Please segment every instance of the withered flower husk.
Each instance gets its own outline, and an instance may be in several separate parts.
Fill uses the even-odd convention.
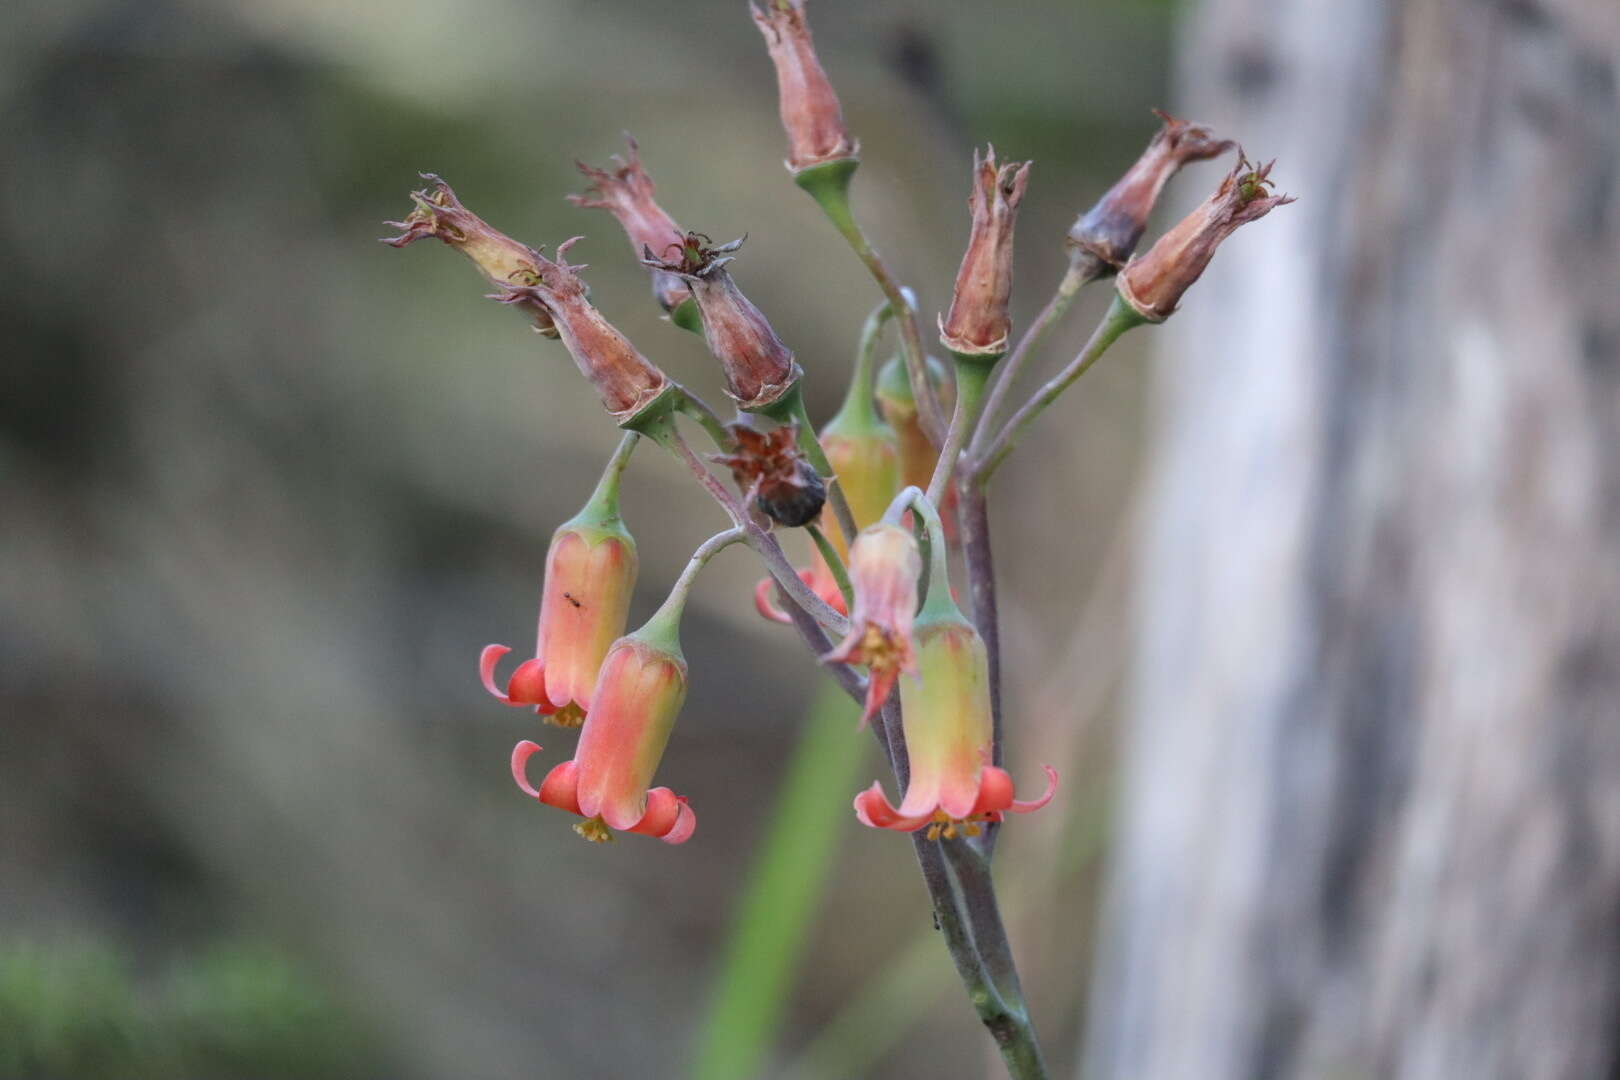
[[[726,382],[726,393],[744,410],[760,410],[780,400],[804,374],[790,351],[775,333],[765,316],[740,290],[725,268],[731,261],[730,254],[742,246],[742,239],[717,247],[703,234],[689,233],[677,243],[669,244],[659,256],[650,248],[644,250],[643,263],[653,269],[675,274],[688,285],[702,318],[704,335],[711,354],[721,363]]]
[[[463,206],[449,185],[435,174],[422,173],[429,186],[410,195],[417,206],[401,221],[384,223],[402,230],[399,236],[382,238],[382,242],[400,249],[424,237],[436,237],[465,254],[489,282],[501,288],[534,284],[538,279],[541,259],[536,251],[496,230]],[[554,340],[558,335],[548,311],[536,302],[515,301],[534,320],[535,330]]]
[[[1071,228],[1066,239],[1074,257],[1093,257],[1100,263],[1098,277],[1113,273],[1124,266],[1142,237],[1150,215],[1165,184],[1183,165],[1216,157],[1236,145],[1231,140],[1217,139],[1209,127],[1185,121],[1156,109],[1154,113],[1164,122],[1136,162]]]
[[[1269,174],[1275,162],[1256,168],[1240,151],[1238,162],[1211,197],[1159,239],[1146,254],[1132,259],[1118,277],[1117,292],[1141,317],[1152,322],[1161,322],[1174,312],[1183,294],[1202,274],[1220,243],[1242,225],[1259,219],[1276,207],[1294,201],[1292,196],[1271,194]]]
[[[1027,186],[1029,162],[997,165],[993,145],[983,158],[974,152],[972,193],[969,202],[972,218],[969,242],[957,275],[950,312],[939,321],[940,339],[944,346],[960,356],[998,357],[1006,351],[1010,325],[1008,307],[1013,275],[1014,228],[1018,209]]]
[[[637,141],[626,134],[627,155],[613,155],[611,169],[599,169],[576,161],[576,166],[593,184],[586,194],[569,194],[568,201],[576,207],[603,209],[613,214],[630,240],[633,251],[639,255],[644,249],[661,250],[684,235],[684,231],[656,201],[654,181],[641,165]],[[654,296],[666,313],[671,312],[690,295],[687,285],[673,274],[653,268],[651,272]]]
[[[799,449],[796,424],[783,425],[770,432],[761,432],[747,422],[738,422],[727,427],[736,442],[737,451],[728,455],[712,455],[710,459],[728,467],[738,487],[769,518],[787,527],[802,527],[814,521],[825,503],[826,493],[823,481]]]
[[[592,382],[608,412],[621,423],[635,416],[672,385],[663,372],[641,355],[624,335],[611,325],[587,299],[587,288],[577,272],[587,267],[567,264],[566,253],[580,237],[575,237],[558,246],[555,263],[536,252],[538,263],[537,280],[530,285],[508,286],[494,298],[506,303],[539,303],[550,315],[563,342],[583,374]]]
[[[750,3],[750,11],[766,42],[777,73],[780,117],[789,139],[788,167],[794,172],[835,161],[851,159],[858,154],[859,146],[846,129],[839,100],[817,57],[802,0],[765,0],[764,10]]]

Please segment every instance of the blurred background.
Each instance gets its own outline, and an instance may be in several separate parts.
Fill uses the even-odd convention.
[[[0,1075],[7,1077],[921,1077],[999,1075],[932,925],[907,842],[855,824],[848,798],[885,771],[826,682],[790,633],[753,613],[757,563],[733,549],[704,574],[685,623],[692,692],[659,774],[699,812],[692,843],[589,845],[511,787],[506,756],[519,737],[566,757],[574,738],[488,700],[474,673],[484,643],[528,644],[547,537],[584,499],[618,437],[560,348],[537,339],[451,251],[377,245],[430,170],[494,225],[532,244],[578,235],[597,306],[672,376],[718,402],[718,380],[700,340],[664,323],[615,223],[562,200],[631,133],[675,218],[720,240],[749,233],[734,272],[805,366],[813,416],[833,412],[875,287],[785,171],[770,62],[740,0],[325,3],[300,0],[20,0],[0,9],[0,730]],[[966,233],[967,165],[976,143],[1037,164],[1020,219],[1015,324],[1027,325],[1063,272],[1065,228],[1136,157],[1161,105],[1242,140],[1301,201],[1233,239],[1168,328],[1129,335],[1033,435],[995,488],[1013,773],[1028,783],[1048,761],[1065,776],[1058,802],[1005,831],[996,862],[1022,971],[1055,1076],[1620,1076],[1620,588],[1620,114],[1613,0],[1196,4],[815,0],[817,43],[863,148],[855,210],[928,314],[943,307]],[[642,554],[634,621],[650,613],[696,543],[724,523],[677,467],[645,450],[626,476],[626,518]],[[1052,338],[1047,366],[1075,352],[1108,299],[1100,286]],[[1155,227],[1208,193],[1223,167],[1210,163],[1175,180]]]

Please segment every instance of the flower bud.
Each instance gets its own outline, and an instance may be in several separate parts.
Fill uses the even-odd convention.
[[[598,672],[611,645],[624,633],[638,566],[636,544],[619,516],[619,475],[625,462],[621,452],[610,464],[591,499],[576,516],[555,530],[547,556],[534,658],[521,663],[509,679],[504,694],[494,679],[496,665],[511,650],[503,645],[488,645],[483,651],[479,667],[484,687],[499,700],[512,706],[531,705],[551,723],[565,727],[579,727],[590,709]]]
[[[1133,259],[1120,274],[1116,287],[1120,296],[1142,319],[1159,323],[1173,313],[1183,294],[1203,273],[1219,244],[1241,225],[1261,218],[1275,207],[1294,201],[1292,197],[1269,194],[1271,163],[1257,169],[1240,153],[1239,161],[1212,196],[1158,240],[1146,254]]]
[[[761,410],[780,400],[804,374],[790,351],[780,340],[760,310],[747,299],[724,267],[733,260],[728,255],[740,247],[742,239],[715,248],[704,234],[691,233],[663,250],[670,260],[644,250],[644,264],[656,270],[673,273],[687,283],[701,315],[705,338],[711,354],[721,362],[727,385],[726,392],[744,410]]]
[[[901,671],[917,671],[911,641],[913,621],[918,603],[918,582],[923,567],[918,545],[910,530],[897,524],[880,523],[861,531],[850,551],[849,573],[854,592],[854,607],[849,634],[822,659],[826,662],[863,664],[869,669],[868,691],[861,723],[866,725],[885,703]]]
[[[576,272],[586,267],[566,263],[566,252],[580,238],[576,237],[559,246],[555,263],[535,253],[539,266],[536,282],[521,286],[508,286],[496,298],[507,303],[540,303],[551,317],[562,340],[583,374],[591,381],[607,411],[622,424],[631,420],[672,385],[665,374],[640,354],[624,335],[614,328],[587,299],[587,288]]]
[[[1068,234],[1067,243],[1076,255],[1096,258],[1108,274],[1124,266],[1143,235],[1148,219],[1166,182],[1185,164],[1215,157],[1236,145],[1229,140],[1217,140],[1208,127],[1178,119],[1158,110],[1153,111],[1164,123],[1135,163],[1092,208],[1078,218]]]
[[[402,230],[400,236],[383,238],[382,242],[400,249],[424,237],[434,236],[465,254],[489,281],[497,287],[534,284],[538,279],[541,259],[535,250],[497,231],[462,205],[448,184],[435,175],[424,173],[421,177],[429,182],[429,188],[410,193],[417,207],[402,221],[385,223]],[[552,339],[558,336],[547,309],[535,302],[525,301],[519,304],[533,319],[537,331]]]
[[[744,423],[734,423],[727,428],[736,441],[737,451],[728,455],[713,455],[711,459],[729,468],[739,489],[771,519],[787,527],[803,527],[817,518],[827,498],[824,483],[797,446],[797,425],[787,424],[765,434]]]
[[[765,0],[764,10],[750,3],[751,13],[765,40],[777,74],[781,120],[789,140],[788,168],[794,172],[835,161],[854,159],[860,148],[845,126],[838,98],[818,60],[804,10],[804,0]]]
[[[998,167],[992,146],[983,160],[975,150],[973,165],[973,186],[969,203],[972,219],[969,243],[959,269],[949,313],[939,321],[941,343],[958,356],[994,359],[1006,352],[1010,323],[1008,304],[1012,283],[1015,216],[1027,185],[1029,163],[1012,163]]]
[[[679,242],[685,233],[654,199],[655,188],[652,179],[641,166],[636,141],[627,135],[628,152],[625,157],[613,156],[611,170],[598,169],[576,161],[576,167],[593,183],[587,194],[568,195],[568,201],[576,207],[604,209],[613,214],[629,238],[633,251],[639,256],[644,249],[660,251],[673,242]],[[667,314],[672,312],[691,295],[688,288],[675,274],[655,269],[651,271],[654,296]]]
[[[903,357],[897,354],[888,360],[878,374],[875,395],[883,416],[897,435],[902,485],[927,489],[937,461],[938,452],[922,428],[915,399]],[[927,356],[926,364],[932,384],[936,388],[941,414],[949,416],[954,403],[954,383],[949,367],[933,356]]]

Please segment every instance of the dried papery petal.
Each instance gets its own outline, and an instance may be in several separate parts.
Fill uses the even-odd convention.
[[[839,100],[818,59],[804,9],[804,0],[766,0],[763,10],[751,3],[751,13],[765,40],[777,74],[781,120],[789,141],[788,167],[794,171],[855,157],[860,147],[845,127]]]
[[[578,207],[608,210],[618,220],[638,258],[645,249],[660,251],[673,242],[678,242],[685,232],[656,201],[654,182],[641,165],[636,141],[626,134],[628,148],[626,156],[613,156],[611,169],[599,169],[576,161],[578,170],[593,182],[587,194],[568,195],[569,202]],[[666,312],[671,312],[690,295],[688,286],[675,275],[665,271],[652,269],[654,296]]]
[[[1270,194],[1269,174],[1275,162],[1256,168],[1240,151],[1238,162],[1211,197],[1158,240],[1146,254],[1134,258],[1120,274],[1117,284],[1119,294],[1141,318],[1157,323],[1172,315],[1185,291],[1201,276],[1220,243],[1242,225],[1259,219],[1276,207],[1294,201],[1291,196]]]
[[[958,272],[950,310],[939,322],[941,344],[958,355],[994,357],[1006,352],[1010,323],[1008,304],[1012,284],[1014,228],[1017,210],[1027,186],[1029,163],[997,165],[993,146],[982,160],[975,150],[973,165],[973,186],[969,202],[972,218],[969,242]]]
[[[1163,123],[1139,158],[1092,208],[1080,217],[1069,232],[1067,242],[1072,248],[1096,258],[1110,273],[1124,266],[1139,242],[1155,204],[1166,182],[1184,165],[1218,156],[1236,145],[1231,140],[1217,139],[1209,127],[1175,118],[1159,110],[1153,110]]]
[[[399,236],[381,239],[383,243],[400,249],[424,237],[435,237],[466,255],[490,283],[500,288],[533,284],[537,281],[542,260],[537,251],[492,228],[475,214],[465,208],[447,183],[433,174],[425,173],[421,177],[429,182],[427,188],[410,193],[416,208],[402,221],[385,223],[402,230]],[[549,337],[557,337],[548,310],[533,301],[523,301],[518,304],[534,321],[535,329]]]
[[[711,455],[711,460],[728,467],[738,488],[771,519],[787,527],[801,527],[815,520],[826,500],[825,485],[799,448],[796,424],[787,424],[768,432],[761,432],[748,423],[738,422],[728,427],[737,448],[731,453]]]
[[[760,410],[778,401],[796,384],[803,374],[792,353],[776,334],[765,316],[742,292],[726,270],[730,254],[740,248],[743,239],[717,246],[704,234],[689,233],[677,243],[668,244],[662,252],[644,251],[643,263],[652,269],[675,274],[688,284],[702,318],[703,331],[710,353],[720,362],[726,381],[726,393],[744,410]]]
[[[642,356],[622,333],[612,326],[588,300],[588,290],[577,272],[587,267],[567,264],[566,251],[580,238],[576,237],[559,246],[555,263],[539,255],[538,281],[526,286],[509,286],[494,298],[507,303],[539,302],[550,313],[559,335],[583,374],[591,381],[608,413],[621,423],[637,415],[672,385],[663,372]]]

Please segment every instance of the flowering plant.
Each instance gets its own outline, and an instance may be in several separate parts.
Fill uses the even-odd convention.
[[[737,416],[729,422],[658,368],[596,308],[564,242],[552,258],[499,232],[464,207],[447,183],[431,175],[390,245],[434,237],[466,254],[496,293],[571,355],[624,435],[587,506],[557,530],[546,558],[536,652],[499,685],[494,672],[507,647],[487,646],[479,664],[485,688],[507,705],[529,705],[555,725],[580,728],[576,751],[533,786],[527,764],[542,748],[525,739],[513,749],[512,774],[525,795],[583,818],[574,829],[598,843],[626,831],[681,845],[696,835],[697,815],[682,796],[652,784],[686,694],[688,671],[678,642],[681,611],[703,565],[725,547],[746,544],[767,571],[754,598],[762,615],[789,625],[863,711],[903,792],[896,807],[877,781],[853,797],[860,823],[909,834],[947,946],[973,1003],[1015,1078],[1046,1075],[999,912],[989,867],[1004,815],[1038,810],[1053,798],[1058,776],[1049,766],[1041,795],[1021,801],[1003,764],[1005,739],[1018,725],[1001,711],[999,639],[987,503],[990,482],[1029,425],[1127,329],[1166,320],[1227,235],[1290,200],[1270,192],[1269,165],[1257,169],[1242,155],[1211,197],[1142,256],[1133,254],[1161,189],[1182,166],[1232,150],[1206,128],[1167,116],[1138,161],[1066,234],[1070,263],[1051,300],[1015,345],[1009,311],[1016,216],[1031,181],[1031,165],[973,153],[969,191],[970,227],[948,308],[937,317],[945,364],[924,350],[916,304],[866,237],[847,200],[862,146],[847,130],[837,95],[814,49],[803,0],[769,0],[752,10],[776,67],[789,174],[820,206],[869,271],[884,298],[865,323],[843,408],[817,431],[803,404],[804,369],[733,274],[742,242],[722,243],[681,228],[659,202],[634,140],[610,168],[579,167],[592,185],[573,204],[612,213],[650,277],[653,295],[673,326],[703,335]],[[663,605],[640,629],[625,635],[638,556],[619,510],[619,478],[642,437],[673,453],[729,519],[729,526],[699,547]],[[1029,356],[1084,284],[1114,278],[1115,300],[1083,351],[1001,421]],[[795,528],[808,535],[810,564],[796,568],[782,547],[783,533]],[[901,343],[896,360],[878,375],[877,344],[892,322]],[[715,475],[678,420],[695,424],[728,475]],[[965,590],[971,617],[959,607],[953,576]]]

